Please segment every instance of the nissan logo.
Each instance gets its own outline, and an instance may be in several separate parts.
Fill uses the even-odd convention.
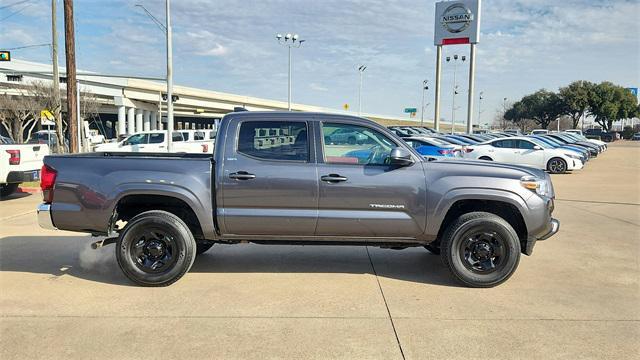
[[[474,15],[472,14],[471,10],[462,4],[458,3],[450,6],[444,11],[441,17],[441,23],[444,28],[451,33],[459,33],[465,30],[469,27],[471,23],[474,19]]]

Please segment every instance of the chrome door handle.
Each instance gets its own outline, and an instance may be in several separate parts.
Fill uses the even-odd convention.
[[[347,179],[349,178],[336,174],[328,174],[330,175],[325,175],[321,177],[322,182],[323,181],[330,182],[341,182],[349,180]]]
[[[253,174],[251,174],[245,171],[238,171],[240,172],[232,173],[228,176],[232,179],[241,180],[249,180],[254,179],[257,177]]]

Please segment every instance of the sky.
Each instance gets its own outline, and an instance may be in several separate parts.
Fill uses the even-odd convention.
[[[293,50],[293,101],[337,109],[348,103],[352,111],[358,108],[358,65],[367,64],[363,79],[362,104],[364,113],[404,116],[403,108],[421,106],[423,80],[429,80],[425,118],[433,119],[433,108],[436,48],[433,44],[435,2],[412,0],[214,0],[172,0],[172,18],[174,37],[174,79],[176,84],[245,95],[287,101],[287,49],[276,42],[275,33],[297,33],[305,42],[301,48]],[[503,106],[504,97],[511,102],[539,89],[555,90],[575,80],[608,81],[627,87],[640,87],[640,0],[484,0],[482,6],[481,38],[477,48],[476,100],[479,92],[483,92],[482,107],[474,106],[474,117],[480,112],[480,124],[490,123]],[[163,23],[165,18],[164,0],[75,0],[76,46],[78,69],[120,75],[164,77],[166,71],[164,34],[136,4],[142,4]],[[0,50],[51,42],[51,0],[0,0]],[[460,95],[456,96],[455,118],[460,122],[467,116],[468,63],[459,63],[455,70]],[[452,96],[454,65],[443,61],[441,117],[448,120],[452,117]],[[12,51],[12,58],[51,63],[49,48],[45,46]],[[64,66],[63,3],[58,2],[58,26],[60,49],[60,64]],[[469,45],[443,47],[443,56],[468,55]]]

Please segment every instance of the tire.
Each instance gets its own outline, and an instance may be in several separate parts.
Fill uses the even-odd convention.
[[[482,156],[478,159],[480,160],[491,161],[493,161],[493,159],[487,156]]]
[[[515,271],[519,263],[521,249],[519,238],[512,226],[503,219],[496,215],[484,212],[473,212],[462,215],[448,226],[441,241],[441,257],[443,262],[449,269],[457,280],[469,287],[480,288],[494,287],[506,281]]]
[[[197,249],[195,240],[189,228],[180,218],[168,212],[155,210],[141,213],[129,221],[120,235],[116,244],[116,259],[125,276],[138,285],[152,287],[167,286],[175,282],[188,272],[194,261]]]
[[[0,185],[0,198],[4,198],[9,196],[17,191],[19,184],[17,183],[9,183],[11,184],[6,184]]]
[[[198,242],[197,244],[196,242],[196,255],[200,255],[208,251],[214,244],[215,243],[202,243]]]
[[[547,169],[550,173],[555,174],[565,173],[567,170],[567,164],[565,160],[561,158],[556,157],[549,160],[547,164]]]

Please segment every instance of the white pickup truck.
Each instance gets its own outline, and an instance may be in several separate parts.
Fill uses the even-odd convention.
[[[40,170],[43,164],[44,157],[49,154],[49,146],[45,144],[0,144],[0,198],[7,197],[16,191],[20,183],[32,181],[39,181],[40,177]]]
[[[134,134],[119,142],[101,144],[95,147],[95,152],[142,152],[146,153],[155,152],[167,152],[167,131],[158,130],[156,131],[147,131]],[[216,130],[206,129],[199,130],[180,130],[174,131],[172,135],[173,147],[173,152],[180,153],[207,153],[212,154],[216,134]]]

